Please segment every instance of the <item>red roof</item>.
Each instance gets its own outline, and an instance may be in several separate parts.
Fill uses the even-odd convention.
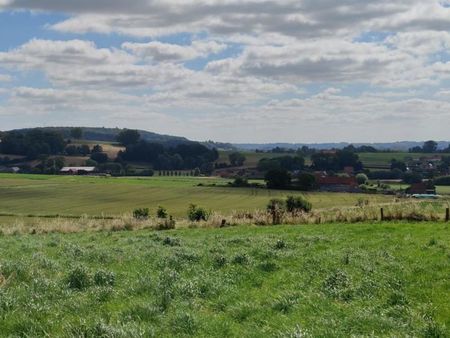
[[[318,185],[322,186],[323,185],[340,185],[355,186],[359,186],[355,177],[349,177],[331,176],[327,176],[317,175],[316,177],[316,181]]]

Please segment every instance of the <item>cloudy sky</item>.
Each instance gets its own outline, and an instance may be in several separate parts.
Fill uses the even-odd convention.
[[[338,141],[365,142],[433,139],[450,140],[450,0],[129,0],[0,0],[0,130],[23,127],[56,125],[140,128],[161,133],[185,136],[192,139],[240,142],[327,142]]]

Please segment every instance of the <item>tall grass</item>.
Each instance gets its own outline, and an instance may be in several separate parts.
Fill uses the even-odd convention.
[[[155,217],[150,217],[146,219],[136,219],[131,213],[116,217],[94,218],[86,216],[78,217],[37,217],[30,219],[18,216],[10,225],[0,225],[0,234],[6,235],[23,234],[67,233],[107,231],[126,231],[146,229],[165,230],[176,228],[199,228],[204,227],[219,228],[229,226],[249,225],[266,226],[273,225],[273,217],[268,211],[256,209],[247,211],[234,211],[230,214],[226,215],[213,211],[207,220],[191,221],[187,218],[170,220],[170,226],[166,226],[168,221]],[[283,212],[279,223],[290,225],[322,224],[327,223],[353,223],[373,221],[381,221],[381,213],[379,209],[383,208],[384,214],[384,221],[439,221],[445,218],[444,206],[438,203],[411,201],[379,205],[362,204],[354,207],[314,210],[310,212]]]

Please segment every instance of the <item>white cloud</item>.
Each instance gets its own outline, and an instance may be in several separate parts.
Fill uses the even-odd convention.
[[[153,60],[157,62],[172,61],[183,61],[190,60],[202,57],[206,57],[212,54],[216,54],[226,49],[226,45],[213,41],[195,41],[189,46],[164,43],[154,41],[147,43],[124,43],[121,47],[142,58]]]
[[[102,47],[83,39],[64,41],[34,39],[9,51],[0,52],[0,70],[17,72],[23,79],[30,72],[40,72],[48,82],[48,88],[34,88],[29,84],[2,92],[8,97],[6,103],[0,103],[0,114],[50,114],[53,120],[69,114],[71,119],[89,120],[93,115],[106,125],[120,122],[148,128],[167,133],[186,134],[191,137],[249,141],[278,140],[282,137],[295,142],[308,135],[315,140],[362,139],[371,135],[375,138],[408,139],[408,132],[427,133],[446,135],[441,126],[450,123],[448,95],[450,32],[450,9],[438,0],[342,0],[338,2],[329,0],[138,0],[127,2],[121,0],[71,1],[0,0],[0,8],[67,13],[68,18],[47,28],[58,31],[81,34],[89,32],[112,33],[143,38],[124,43],[119,47]],[[193,39],[186,44],[178,44],[176,36],[166,40],[159,37],[184,32]],[[203,69],[188,69],[187,60],[212,59]],[[418,127],[425,119],[428,123],[426,128]],[[396,123],[405,125],[402,129],[393,127]],[[238,48],[231,54],[230,49],[237,44]]]

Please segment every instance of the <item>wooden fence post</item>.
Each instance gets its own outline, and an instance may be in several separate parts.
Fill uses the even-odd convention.
[[[384,221],[384,209],[382,208],[380,209],[381,221]]]

